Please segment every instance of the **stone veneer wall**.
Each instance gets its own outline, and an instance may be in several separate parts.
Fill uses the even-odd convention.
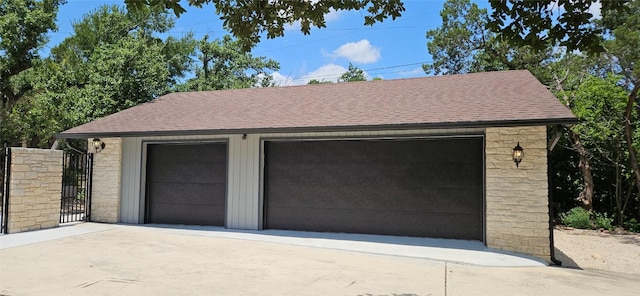
[[[92,186],[91,217],[91,221],[111,223],[119,223],[120,203],[121,171],[122,151],[122,138],[100,138],[105,144],[105,148],[99,152],[94,154]],[[92,147],[92,139],[89,139],[89,147]]]
[[[486,242],[488,247],[528,254],[550,262],[550,252],[548,203],[547,162],[547,139],[545,125],[528,127],[486,128]],[[512,159],[512,152],[518,141],[524,150],[524,157],[518,169]]]
[[[9,199],[8,232],[14,233],[55,227],[59,226],[62,179],[63,152],[59,150],[52,150],[21,148],[11,148],[11,171]]]

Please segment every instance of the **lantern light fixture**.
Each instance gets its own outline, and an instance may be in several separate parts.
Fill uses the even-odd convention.
[[[513,160],[515,163],[517,168],[518,166],[519,168],[519,164],[522,160],[524,156],[523,148],[520,146],[519,141],[516,146],[513,149]]]
[[[93,146],[95,153],[97,153],[101,151],[105,148],[106,144],[99,138],[94,138],[92,141]]]

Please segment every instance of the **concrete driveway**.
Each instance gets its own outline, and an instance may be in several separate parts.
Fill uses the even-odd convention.
[[[176,229],[159,226],[133,226],[84,223],[56,229],[0,236],[0,294],[6,295],[335,295],[637,295],[640,285],[637,275],[567,269],[541,266],[538,261],[487,250],[476,250],[472,243],[373,236],[315,234],[311,233],[233,231],[211,228]],[[474,258],[485,258],[473,264],[460,263]],[[435,253],[433,260],[421,253]]]

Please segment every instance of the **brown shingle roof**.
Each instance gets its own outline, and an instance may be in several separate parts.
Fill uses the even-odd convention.
[[[58,136],[65,138],[105,136],[119,136],[242,133],[292,131],[319,131],[385,129],[499,126],[568,123],[576,120],[570,110],[564,106],[528,71],[504,71],[420,78],[284,87],[242,89],[200,92],[170,93],[151,102],[140,105],[65,131]]]

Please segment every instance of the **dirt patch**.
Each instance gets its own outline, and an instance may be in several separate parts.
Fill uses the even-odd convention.
[[[636,274],[640,274],[640,234],[616,234],[605,231],[593,230],[587,230],[564,228],[559,228],[554,230],[555,250],[556,258],[561,261],[563,267],[586,269],[593,269]]]

